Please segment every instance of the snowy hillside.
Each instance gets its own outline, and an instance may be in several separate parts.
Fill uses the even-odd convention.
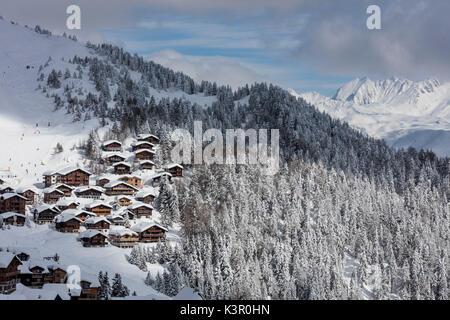
[[[341,87],[332,98],[313,92],[298,95],[295,91],[290,90],[292,94],[305,100],[314,105],[321,111],[327,112],[332,116],[346,121],[355,127],[359,128],[372,136],[384,139],[393,146],[406,148],[410,146],[418,148],[431,149],[440,156],[450,155],[450,146],[448,142],[450,137],[450,83],[441,84],[438,80],[432,79],[419,82],[394,78],[385,80],[373,81],[367,78],[353,80]]]

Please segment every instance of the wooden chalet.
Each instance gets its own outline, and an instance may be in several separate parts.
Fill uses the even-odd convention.
[[[107,183],[111,182],[110,178],[102,177],[96,180],[96,185],[102,187],[104,187]]]
[[[139,218],[143,217],[150,218],[152,215],[153,207],[150,205],[145,203],[139,202],[137,202],[127,207],[128,210],[132,212],[135,216],[135,218]]]
[[[9,186],[3,185],[5,186],[0,186],[0,194],[13,193],[15,193],[15,190],[10,186]]]
[[[66,185],[78,187],[78,186],[89,185],[89,178],[91,174],[89,171],[79,168],[68,168],[57,171],[49,171],[44,174],[44,182],[46,187],[49,187],[54,184],[66,184]]]
[[[21,227],[25,225],[26,218],[25,215],[14,212],[6,212],[0,214],[0,221],[1,221],[6,225],[16,226]]]
[[[53,187],[48,188],[44,189],[43,194],[44,192],[44,202],[48,204],[56,204],[59,200],[60,199],[64,197],[64,192],[57,189]]]
[[[16,284],[18,280],[19,272],[18,268],[21,264],[20,260],[15,256],[11,253],[2,251],[0,254],[0,294],[10,294],[16,290]]]
[[[151,134],[141,134],[137,136],[137,140],[140,141],[146,141],[152,143],[154,145],[158,144],[160,143],[160,139],[156,136]]]
[[[137,188],[142,188],[142,178],[139,177],[134,175],[126,175],[120,178],[119,177],[119,181],[122,181]]]
[[[111,165],[116,163],[125,161],[126,157],[118,153],[112,153],[114,154],[107,155],[105,159],[106,159],[107,164]]]
[[[114,172],[114,174],[122,175],[125,174],[130,174],[131,172],[131,165],[125,162],[120,162],[113,164]]]
[[[19,268],[20,273],[19,275],[19,279],[22,284],[28,287],[35,288],[42,288],[45,283],[45,279],[49,277],[49,272],[47,268],[44,263],[33,263],[33,259],[30,262],[22,264]]]
[[[153,205],[154,201],[156,197],[154,192],[152,191],[142,191],[136,194],[136,200],[147,204]]]
[[[152,160],[154,159],[155,151],[148,149],[141,149],[134,152],[136,159],[143,160]]]
[[[84,221],[89,218],[91,217],[95,217],[96,215],[95,213],[84,210],[76,209],[67,209],[62,212],[61,215],[69,215],[74,216],[82,221]]]
[[[153,242],[164,241],[165,239],[165,234],[168,230],[164,227],[158,224],[154,223],[142,222],[132,227],[131,230],[137,233],[139,238],[139,242],[149,243]]]
[[[127,206],[131,205],[133,198],[129,196],[123,195],[119,196],[117,196],[117,203],[121,206]]]
[[[141,170],[153,170],[154,166],[155,165],[153,161],[149,160],[145,160],[140,162],[140,166]]]
[[[44,283],[64,283],[66,282],[67,272],[61,268],[59,267],[49,267],[51,266],[47,267],[49,272],[46,277],[44,281],[46,282]]]
[[[123,216],[119,215],[111,215],[107,217],[106,217],[113,225],[118,226],[124,226],[125,224],[125,218]]]
[[[111,214],[112,208],[113,207],[108,204],[100,201],[96,201],[85,206],[86,210],[94,213],[99,216],[106,216]]]
[[[183,175],[183,166],[182,166],[178,164],[169,164],[164,166],[164,170],[169,173],[174,177],[182,177]]]
[[[16,193],[26,198],[27,199],[26,202],[27,205],[34,205],[36,196],[37,194],[36,190],[33,188],[28,188],[26,187],[22,188],[23,187],[16,189]]]
[[[54,187],[54,188],[63,192],[65,197],[70,197],[72,196],[72,192],[75,188],[66,184],[59,184],[55,186]]]
[[[144,149],[153,150],[154,144],[147,141],[137,141],[139,142],[132,143],[131,147],[133,152],[135,151]]]
[[[82,222],[82,220],[73,215],[69,214],[61,214],[55,218],[55,229],[60,232],[67,233],[78,233]]]
[[[27,198],[24,197],[16,193],[6,193],[0,195],[0,213],[7,212],[14,212],[22,214],[25,214],[25,209]]]
[[[161,179],[166,178],[170,183],[172,179],[172,175],[170,173],[166,172],[161,172],[156,174],[151,177],[152,181],[152,186],[155,187],[159,185],[161,181]]]
[[[74,193],[77,197],[81,198],[94,199],[98,199],[103,195],[104,191],[104,189],[100,187],[96,186],[84,186],[86,187],[81,187],[76,189]]]
[[[77,209],[80,205],[80,204],[77,200],[70,198],[60,198],[56,204],[57,208],[61,211],[63,211],[69,209]]]
[[[79,282],[81,287],[81,295],[73,300],[98,300],[99,287],[93,287],[91,282],[83,280]]]
[[[100,217],[92,217],[85,220],[84,225],[87,229],[99,230],[100,231],[104,232],[108,232],[110,228],[111,222],[104,217]]]
[[[138,190],[137,188],[124,182],[120,181],[117,181],[106,184],[105,186],[106,192],[105,190],[106,195],[110,196],[119,195],[134,195]]]
[[[113,245],[117,247],[124,248],[131,248],[138,244],[139,239],[138,234],[135,232],[125,228],[123,229],[118,229],[110,231],[109,236],[109,242]]]
[[[100,231],[92,229],[89,229],[79,235],[79,239],[84,247],[103,247],[107,245],[108,244],[107,240],[108,238],[105,234]]]
[[[60,210],[58,207],[50,205],[42,205],[37,207],[33,210],[34,218],[35,223],[40,224],[49,224],[53,222],[55,217],[59,214],[60,214]]]
[[[105,151],[121,151],[122,147],[122,143],[120,141],[116,140],[109,140],[102,143],[102,150]]]

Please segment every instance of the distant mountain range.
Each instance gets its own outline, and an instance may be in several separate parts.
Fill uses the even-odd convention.
[[[374,81],[368,78],[354,80],[339,88],[332,98],[313,92],[299,94],[290,88],[291,94],[304,100],[334,117],[347,121],[353,126],[362,130],[372,136],[385,139],[392,146],[406,148],[410,146],[420,149],[430,149],[440,156],[450,156],[450,83],[441,83],[435,79],[416,82],[411,80],[394,78],[383,80]]]

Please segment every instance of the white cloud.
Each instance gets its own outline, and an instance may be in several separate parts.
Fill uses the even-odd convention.
[[[256,82],[269,81],[267,76],[256,71],[252,65],[238,59],[219,56],[190,56],[181,54],[173,50],[163,50],[148,55],[147,58],[172,69],[177,71],[181,71],[187,74],[197,81],[206,80],[215,82],[221,85],[229,85],[233,88]]]

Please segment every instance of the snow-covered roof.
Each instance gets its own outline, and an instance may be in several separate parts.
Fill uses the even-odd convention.
[[[80,234],[78,238],[81,239],[85,238],[89,238],[89,239],[97,235],[98,234],[100,234],[105,237],[108,238],[103,232],[96,230],[92,229],[88,229]]]
[[[184,167],[179,164],[175,163],[171,163],[171,164],[164,165],[163,168],[165,169],[169,169],[177,167],[183,169],[183,168]]]
[[[121,175],[123,176],[119,177],[119,180],[124,179],[138,179],[142,180],[142,178],[136,175],[130,174],[126,175]]]
[[[98,201],[91,202],[93,203],[88,204],[85,206],[87,209],[91,209],[99,206],[105,206],[112,209],[112,206],[102,201],[96,200]]]
[[[147,141],[138,141],[131,144],[132,148],[133,147],[139,146],[145,144],[151,145],[152,147],[155,145]]]
[[[137,191],[138,189],[131,185],[123,181],[111,181],[113,182],[108,182],[110,183],[105,184],[105,188],[112,188],[118,185],[123,184],[131,188],[132,188]]]
[[[153,179],[158,178],[164,176],[172,177],[172,174],[171,174],[167,172],[159,172],[161,173],[157,173],[151,176],[150,179]]]
[[[57,216],[56,216],[54,220],[55,223],[64,223],[69,221],[73,219],[80,222],[81,223],[82,221],[74,215],[70,214],[61,214]]]
[[[84,192],[90,190],[94,190],[103,193],[104,191],[105,190],[101,187],[97,186],[82,186],[84,187],[79,187],[75,190],[75,194],[76,193]]]
[[[45,194],[56,192],[61,194],[64,195],[64,192],[58,189],[54,186],[46,188],[43,191],[44,195]]]
[[[1,191],[8,189],[14,190],[14,188],[12,186],[8,185],[0,185],[0,190],[3,190]]]
[[[150,195],[155,196],[156,196],[156,193],[154,189],[153,188],[150,190],[142,190],[136,194],[136,198],[144,198]]]
[[[56,170],[52,170],[44,172],[43,176],[60,175],[66,175],[78,170],[82,171],[89,175],[92,175],[92,173],[87,170],[84,169],[79,167],[68,167],[64,168]]]
[[[116,152],[112,153],[111,153],[106,156],[106,158],[109,158],[115,156],[119,157],[123,159],[126,159],[126,156],[124,154]]]
[[[56,212],[59,212],[59,209],[54,205],[44,204],[36,207],[35,210],[36,213],[40,213],[44,211],[49,209]]]
[[[10,199],[11,198],[17,196],[25,200],[27,200],[27,198],[20,195],[16,193],[7,193],[0,195],[0,198],[4,200]]]
[[[116,200],[119,200],[124,198],[130,200],[130,201],[134,200],[134,198],[126,195],[120,195],[116,197]]]
[[[68,188],[72,190],[75,189],[75,188],[66,184],[62,183],[58,184],[57,184],[52,187],[56,188],[63,187]]]
[[[168,229],[157,223],[153,222],[142,222],[135,225],[131,228],[131,230],[136,232],[139,233],[143,232],[148,229],[155,226],[156,227],[160,228],[163,230],[168,231]]]
[[[140,202],[136,202],[132,204],[127,207],[128,209],[133,210],[131,209],[136,209],[140,207],[145,207],[149,209],[152,209],[153,211],[153,207],[151,205],[144,203]]]
[[[7,219],[11,217],[18,216],[16,217],[21,217],[25,218],[25,215],[19,213],[13,212],[5,212],[0,214],[0,218]]]
[[[112,235],[119,236],[119,237],[127,235],[132,236],[137,236],[137,233],[127,228],[122,228],[118,229],[110,230],[109,235]]]
[[[113,220],[117,219],[124,220],[124,217],[118,214],[113,214],[115,215],[110,215],[106,217],[109,220]]]
[[[160,139],[156,136],[151,134],[139,134],[137,137],[138,141],[140,139],[146,139],[152,137],[158,140]]]
[[[155,151],[148,149],[140,149],[133,152],[136,154],[142,153],[144,152],[148,152],[154,154],[155,154]]]
[[[110,224],[110,220],[109,222],[106,217],[102,216],[95,216],[97,217],[92,217],[85,220],[85,224],[96,224],[102,221],[106,222],[106,223]]]
[[[71,198],[60,198],[56,203],[57,206],[67,206],[74,203],[78,205],[81,203],[76,200],[77,199]]]
[[[112,143],[116,143],[122,145],[122,143],[120,141],[116,140],[106,140],[108,141],[104,141],[102,145],[102,146],[106,146],[112,144]]]
[[[2,252],[4,251],[0,252],[0,268],[7,268],[10,264],[13,259],[14,259],[15,255],[12,254],[8,252]]]
[[[56,222],[66,222],[74,218],[75,219],[81,222],[83,222],[77,217],[84,214],[87,215],[92,216],[96,216],[94,213],[78,209],[69,209],[65,210],[53,220]]]
[[[117,162],[119,163],[115,163],[111,166],[115,167],[121,165],[123,165],[131,168],[131,164],[130,164],[126,162]]]
[[[58,296],[63,300],[70,300],[71,298],[69,294],[69,290],[67,284],[53,283],[48,283],[43,285],[42,289],[38,291],[40,291],[40,296],[42,300],[55,300]]]
[[[140,165],[145,164],[150,164],[154,165],[155,163],[153,161],[149,160],[142,160],[141,162],[140,160]]]
[[[34,187],[20,187],[15,190],[18,193],[23,193],[29,191],[33,191],[31,192],[37,193],[37,189]]]

